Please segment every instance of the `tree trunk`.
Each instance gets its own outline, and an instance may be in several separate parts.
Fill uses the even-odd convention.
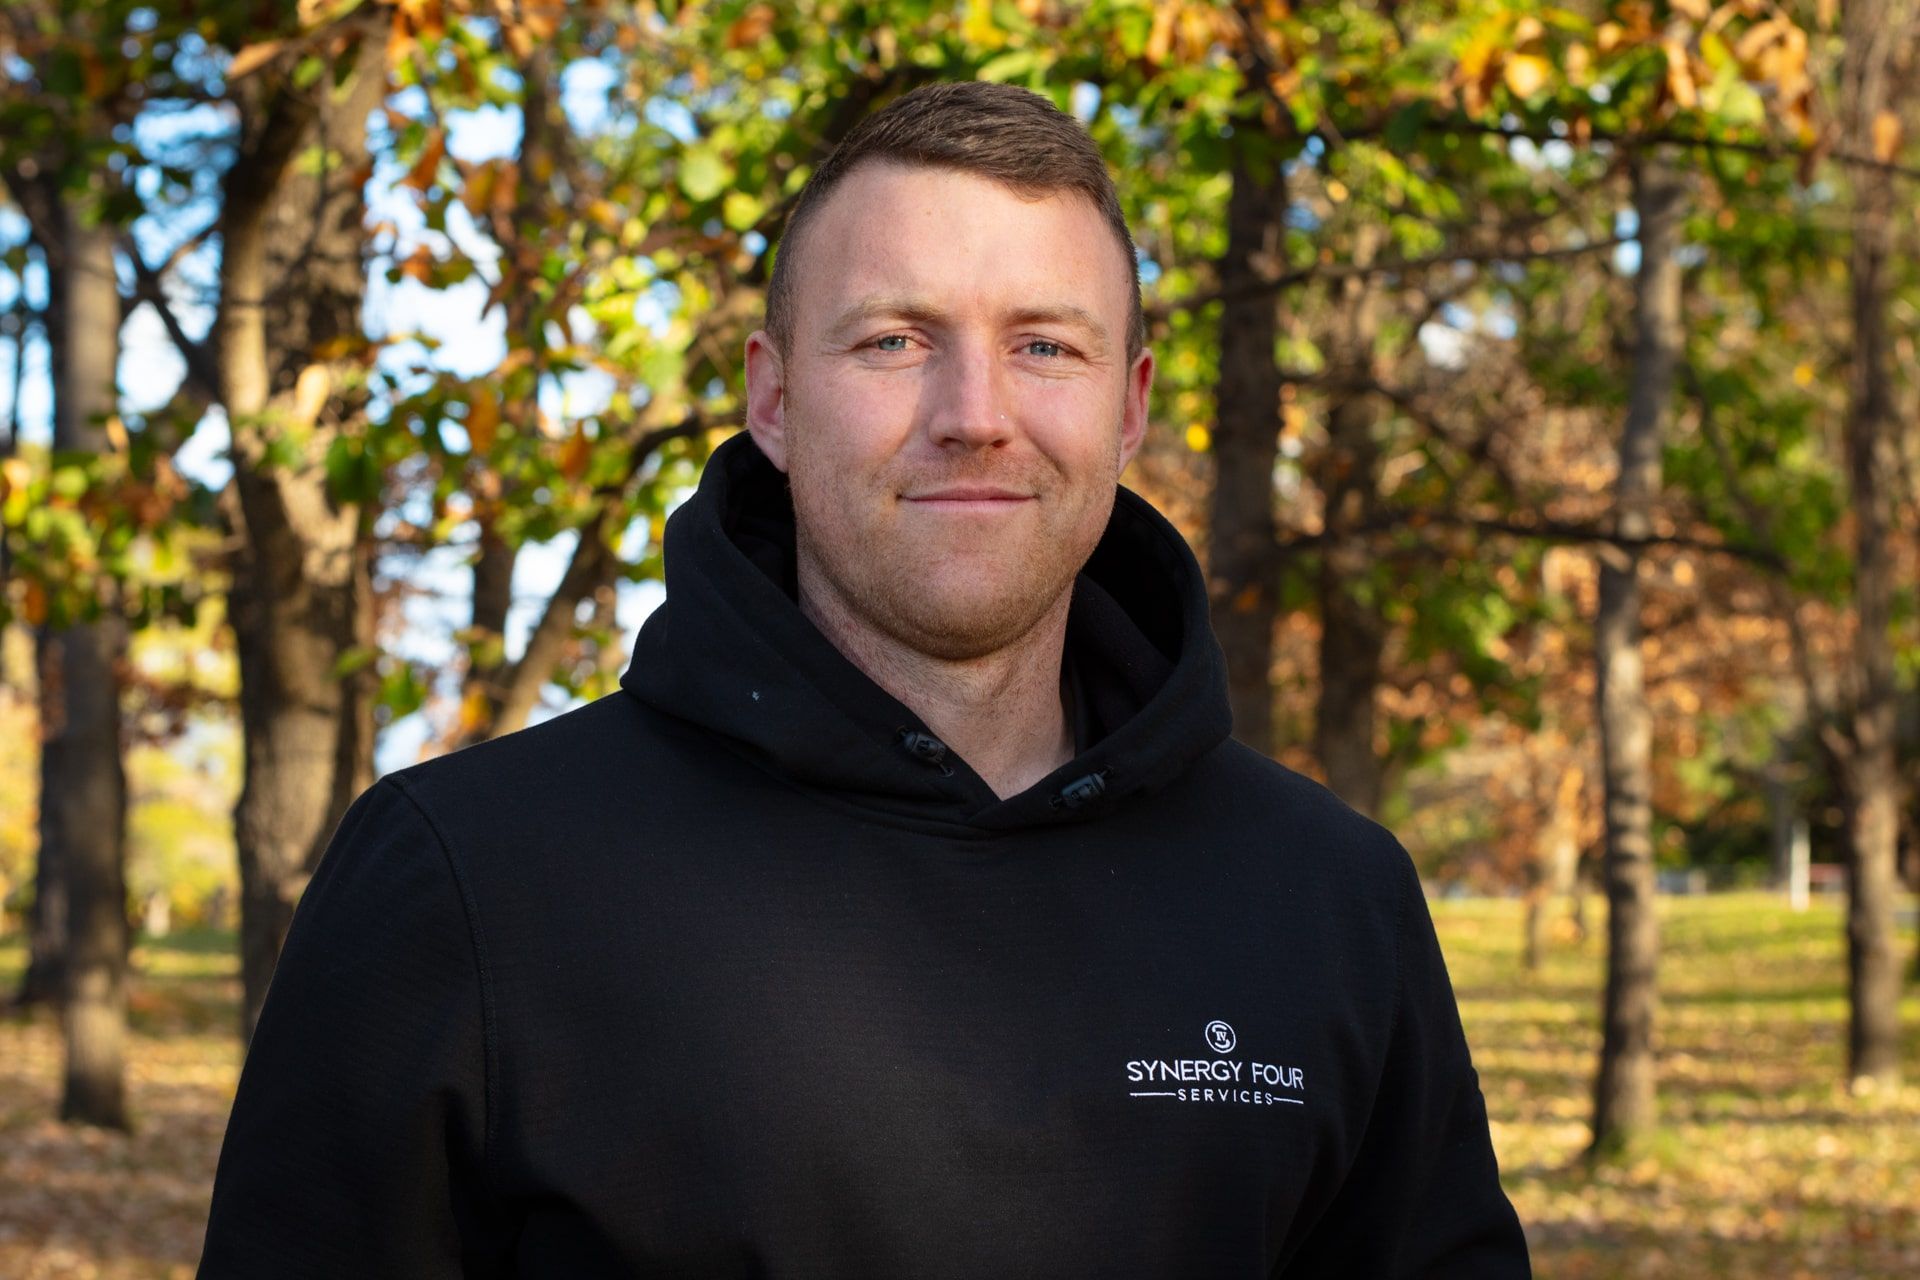
[[[1383,762],[1375,746],[1378,689],[1387,627],[1374,597],[1376,563],[1366,534],[1347,531],[1364,525],[1374,513],[1378,491],[1379,448],[1372,435],[1379,415],[1372,391],[1379,296],[1371,281],[1353,277],[1335,284],[1334,382],[1343,384],[1328,417],[1328,447],[1318,476],[1324,501],[1325,548],[1321,558],[1319,590],[1321,625],[1315,747],[1330,788],[1355,809],[1371,817],[1378,815],[1383,784]],[[1363,226],[1356,231],[1353,259],[1357,266],[1370,266],[1383,235],[1379,227]]]
[[[44,724],[41,789],[41,848],[53,854],[64,888],[66,950],[60,984],[66,1061],[60,1115],[63,1120],[120,1129],[129,1128],[123,1077],[129,935],[125,883],[126,785],[121,745],[120,672],[128,638],[115,593],[103,591],[106,607],[99,619],[43,630],[40,665]],[[115,229],[110,223],[87,227],[63,198],[60,206],[58,244],[49,246],[49,266],[60,273],[61,313],[54,339],[55,451],[103,453],[112,447],[101,420],[115,411],[120,302],[113,253]]]
[[[371,637],[367,550],[359,508],[335,503],[326,491],[325,448],[363,406],[341,393],[325,350],[333,340],[358,337],[365,279],[362,187],[370,170],[364,121],[385,90],[385,35],[377,12],[359,21],[353,65],[337,88],[329,75],[299,89],[284,76],[256,74],[237,87],[243,130],[237,160],[226,176],[222,220],[221,304],[216,329],[222,396],[232,430],[234,478],[224,502],[237,536],[230,605],[240,667],[245,780],[234,813],[241,882],[242,1033],[249,1041],[294,908],[347,803],[372,781],[371,666],[342,678],[343,660]],[[292,163],[308,147],[324,148],[327,163],[316,168]],[[292,445],[292,465],[272,460],[269,449],[276,439]]]
[[[1557,771],[1544,821],[1540,824],[1534,861],[1530,867],[1526,897],[1524,967],[1530,971],[1538,970],[1547,949],[1550,904],[1557,899],[1566,899],[1571,911],[1578,898],[1579,811],[1580,797],[1586,782],[1580,765],[1568,762]]]
[[[1852,173],[1855,198],[1850,270],[1854,346],[1844,436],[1855,536],[1852,706],[1847,748],[1840,762],[1848,870],[1849,1071],[1855,1089],[1890,1084],[1898,1079],[1900,967],[1894,921],[1900,780],[1895,753],[1896,690],[1891,625],[1893,563],[1889,543],[1896,425],[1888,324],[1895,191],[1891,173],[1857,166]],[[1897,109],[1892,92],[1902,77],[1894,64],[1913,25],[1907,3],[1864,0],[1844,7],[1840,107],[1848,146],[1862,154],[1872,153],[1880,117]]]
[[[1217,268],[1224,299],[1221,310],[1216,425],[1213,435],[1215,474],[1209,514],[1209,575],[1213,625],[1225,654],[1235,737],[1264,754],[1274,752],[1270,679],[1278,605],[1273,482],[1278,446],[1281,379],[1276,359],[1278,298],[1268,286],[1283,264],[1286,193],[1283,172],[1267,152],[1241,147],[1234,163],[1228,209],[1228,244]]]
[[[57,654],[50,649],[47,634],[36,630],[36,680],[43,745],[41,834],[35,860],[35,891],[28,922],[28,964],[11,1002],[17,1008],[58,1003],[63,992],[69,913],[61,843],[47,839],[46,791],[44,745],[49,729],[64,718],[59,704],[49,699],[49,690],[57,678]],[[66,274],[57,268],[59,231],[62,221],[57,184],[45,176],[28,179],[9,173],[8,188],[26,214],[46,267],[47,299],[42,323],[58,383],[59,363],[67,346],[61,337]],[[25,367],[23,355],[26,335],[24,323],[15,337],[14,408],[9,448],[17,446],[20,381]],[[55,665],[50,679],[48,663]]]
[[[1621,1148],[1652,1126],[1656,1118],[1654,1032],[1657,1004],[1656,971],[1659,945],[1651,825],[1651,717],[1646,699],[1641,641],[1637,550],[1609,546],[1602,555],[1595,648],[1605,824],[1604,877],[1609,905],[1607,973],[1603,1008],[1603,1040],[1595,1088],[1591,1154],[1603,1155]],[[1651,511],[1660,483],[1663,426],[1671,403],[1680,351],[1681,268],[1675,256],[1684,192],[1655,149],[1634,158],[1633,177],[1640,257],[1635,288],[1636,333],[1629,407],[1620,442],[1614,528],[1619,537],[1640,538],[1652,534]]]

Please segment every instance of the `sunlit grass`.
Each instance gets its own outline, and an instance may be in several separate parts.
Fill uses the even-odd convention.
[[[1604,908],[1593,903],[1592,934],[1583,945],[1563,926],[1539,971],[1529,974],[1520,965],[1522,906],[1508,901],[1442,902],[1433,907],[1488,1102],[1505,1181],[1534,1243],[1537,1270],[1545,1277],[1735,1276],[1882,1277],[1920,1275],[1920,1084],[1865,1100],[1851,1097],[1843,1084],[1846,1021],[1844,935],[1840,905],[1827,900],[1797,914],[1769,895],[1745,894],[1662,900],[1661,1128],[1625,1160],[1591,1171],[1584,1166],[1602,979]],[[1905,1079],[1920,1083],[1920,1053],[1909,1034]],[[1903,1004],[1904,1025],[1920,1024],[1920,992]],[[1902,957],[1910,960],[1914,943],[1910,928],[1902,938]]]

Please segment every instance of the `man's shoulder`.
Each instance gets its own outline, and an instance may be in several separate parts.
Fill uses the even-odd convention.
[[[1411,873],[1411,861],[1401,842],[1387,827],[1353,808],[1326,785],[1231,738],[1212,750],[1195,768],[1196,802],[1251,837],[1271,841],[1276,852],[1297,863],[1303,860],[1324,863],[1349,874],[1360,873],[1397,880]]]
[[[658,757],[672,750],[662,743],[655,717],[629,694],[617,690],[539,723],[392,771],[381,779],[407,794],[436,821],[452,827],[504,830],[530,826],[537,829],[564,814],[580,815],[657,772]]]

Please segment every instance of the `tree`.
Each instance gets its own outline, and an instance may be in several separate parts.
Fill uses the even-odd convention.
[[[1654,1124],[1656,980],[1659,947],[1652,824],[1651,720],[1647,705],[1641,638],[1640,555],[1626,543],[1602,550],[1599,611],[1595,621],[1596,689],[1605,819],[1604,877],[1609,905],[1607,977],[1602,1016],[1602,1045],[1596,1079],[1591,1151],[1603,1154],[1623,1147]],[[1652,511],[1659,490],[1663,427],[1670,415],[1681,349],[1681,265],[1676,255],[1685,189],[1656,147],[1633,156],[1632,178],[1640,257],[1634,289],[1634,338],[1629,409],[1621,432],[1612,529],[1617,539],[1643,539],[1653,534]]]
[[[130,1128],[123,1078],[129,933],[125,881],[127,795],[120,705],[128,629],[115,576],[99,563],[98,544],[84,534],[70,542],[73,573],[51,605],[36,622],[42,731],[38,912],[57,949],[35,955],[37,970],[58,997],[66,1051],[60,1118],[106,1127]],[[120,90],[94,52],[106,15],[83,8],[52,22],[49,15],[13,15],[41,21],[2,28],[24,54],[50,121],[29,144],[0,147],[0,171],[47,263],[48,331],[54,386],[53,469],[65,469],[72,487],[85,487],[128,442],[117,416],[117,370],[122,309],[115,257],[119,203],[104,162],[114,148],[107,135],[121,108]],[[62,68],[94,67],[93,75],[67,87],[88,92],[59,92]],[[37,979],[31,972],[22,997],[32,998]]]
[[[232,439],[233,479],[226,503],[237,541],[230,609],[240,659],[245,781],[234,814],[241,878],[242,1019],[249,1039],[299,895],[345,808],[372,780],[371,674],[352,657],[371,648],[368,565],[360,504],[336,500],[327,485],[333,444],[364,427],[362,304],[365,287],[364,184],[369,173],[366,119],[385,94],[390,16],[368,5],[331,24],[242,49],[228,70],[240,135],[222,186],[220,291],[211,347]]]
[[[1897,424],[1889,326],[1894,218],[1897,207],[1893,173],[1883,164],[1853,166],[1852,240],[1849,253],[1850,315],[1853,344],[1844,432],[1845,467],[1853,512],[1853,598],[1855,617],[1852,655],[1850,723],[1828,739],[1841,785],[1848,853],[1849,1071],[1856,1087],[1891,1084],[1899,1077],[1899,1002],[1902,977],[1894,925],[1901,784],[1896,755],[1896,691],[1892,617],[1893,566],[1890,536]],[[1915,71],[1910,44],[1915,27],[1912,6],[1904,0],[1865,0],[1843,6],[1839,97],[1842,136],[1852,153],[1890,162],[1901,130],[1898,92]]]
[[[1208,538],[1213,627],[1226,657],[1235,737],[1265,754],[1273,752],[1271,671],[1278,603],[1273,476],[1278,447],[1281,377],[1276,361],[1278,299],[1272,285],[1283,262],[1287,183],[1276,151],[1261,128],[1249,121],[1233,157],[1226,223],[1226,247],[1217,267],[1223,301],[1219,309],[1219,368],[1212,450],[1215,461]]]

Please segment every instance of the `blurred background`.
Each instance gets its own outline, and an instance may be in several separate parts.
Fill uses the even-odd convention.
[[[1149,443],[1124,479],[1176,519],[1208,566],[1241,735],[1399,832],[1427,879],[1508,1182],[1544,1276],[1920,1275],[1920,1063],[1914,917],[1920,765],[1920,439],[1917,0],[1057,2],[549,4],[529,0],[148,4],[8,0],[0,9],[0,1094],[0,1276],[191,1276],[243,1046],[293,908],[345,805],[383,771],[521,727],[613,690],[638,623],[659,600],[661,523],[740,416],[742,339],[755,326],[788,203],[815,164],[863,114],[920,83],[966,77],[1027,84],[1085,121],[1111,161],[1135,231],[1158,375]]]

